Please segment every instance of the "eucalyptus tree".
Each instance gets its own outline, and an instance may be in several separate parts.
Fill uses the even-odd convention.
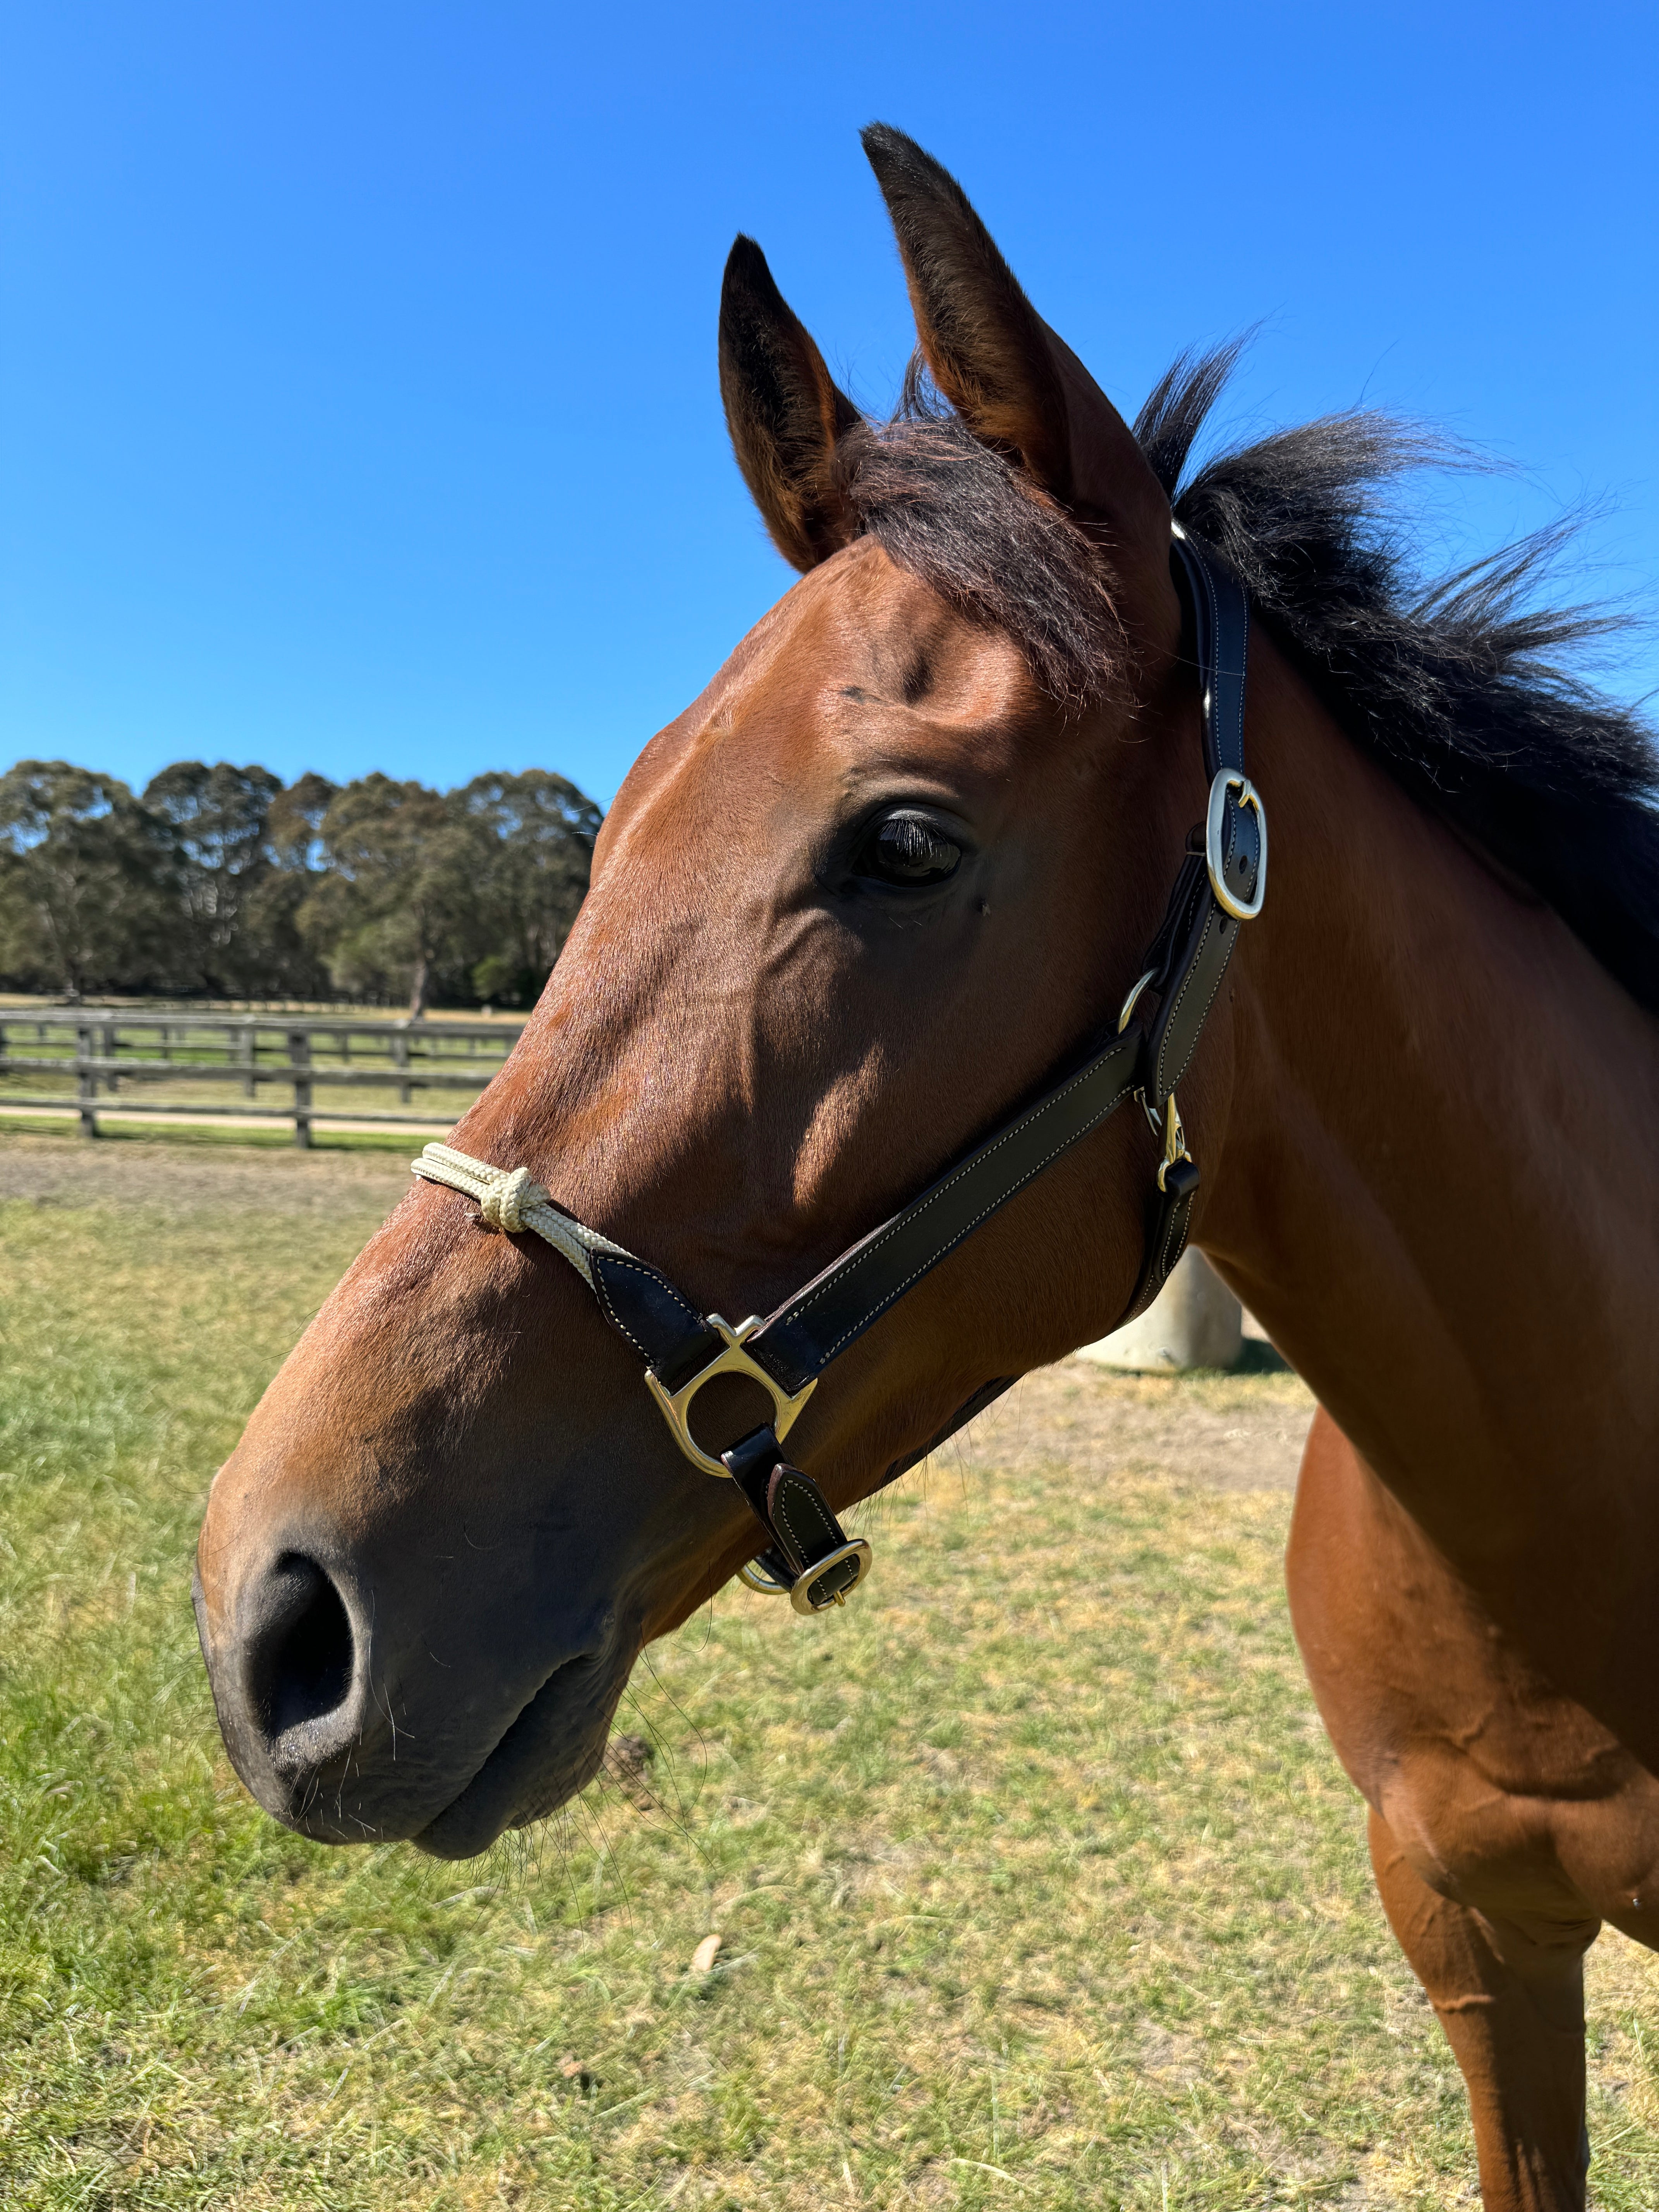
[[[483,902],[491,948],[472,969],[471,981],[479,1000],[526,1004],[538,995],[575,918],[588,884],[593,845],[603,817],[598,806],[567,779],[551,771],[534,769],[518,774],[492,773],[476,777],[456,795],[468,817],[488,830],[494,847]]]
[[[281,780],[263,767],[185,761],[169,765],[149,781],[143,793],[143,805],[172,834],[173,877],[182,922],[177,959],[181,981],[222,996],[252,988],[262,949],[249,941],[248,924],[251,897],[272,866],[267,831],[271,807],[283,789]]]
[[[168,910],[177,895],[172,851],[163,829],[123,782],[59,761],[23,760],[0,777],[0,962],[8,974],[78,999],[88,991],[118,983],[143,987],[165,972],[169,950]]]
[[[421,1015],[434,989],[465,994],[470,969],[487,949],[483,911],[493,850],[488,830],[451,795],[376,773],[339,789],[322,817],[319,832],[325,870],[301,915],[302,927],[323,952],[337,987],[353,995],[380,995],[406,989],[410,1016]]]

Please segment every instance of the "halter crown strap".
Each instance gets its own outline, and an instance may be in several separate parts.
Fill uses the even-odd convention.
[[[1188,1070],[1237,940],[1239,922],[1259,913],[1266,872],[1266,826],[1259,796],[1244,772],[1243,725],[1249,623],[1249,600],[1236,581],[1199,552],[1176,525],[1175,571],[1183,585],[1202,690],[1204,757],[1211,797],[1201,842],[1184,861],[1162,927],[1145,963],[1161,1004],[1148,1032],[1149,1103],[1159,1112]]]
[[[572,1217],[526,1169],[501,1170],[442,1144],[428,1144],[412,1171],[476,1200],[485,1224],[511,1235],[530,1230],[552,1245],[584,1279],[606,1316],[645,1360],[647,1383],[685,1455],[707,1473],[733,1477],[767,1534],[757,1567],[742,1571],[754,1588],[786,1592],[802,1613],[838,1603],[869,1568],[869,1545],[847,1537],[814,1481],[783,1459],[781,1444],[825,1368],[976,1228],[1132,1096],[1138,1096],[1164,1146],[1151,1202],[1141,1273],[1122,1324],[1151,1304],[1183,1254],[1200,1176],[1187,1150],[1176,1097],[1222,983],[1241,925],[1261,912],[1267,869],[1266,812],[1243,764],[1249,604],[1237,580],[1176,526],[1171,557],[1201,686],[1204,763],[1211,783],[1206,823],[1193,831],[1164,916],[1111,1037],[963,1158],[890,1219],[860,1239],[768,1316],[732,1325],[699,1310],[659,1269]],[[704,1383],[728,1371],[742,1374],[772,1396],[775,1418],[715,1458],[699,1446],[688,1425],[690,1404]],[[936,1445],[1008,1384],[1005,1376],[982,1387],[933,1443]],[[1150,1024],[1136,1011],[1143,996],[1157,1002]]]

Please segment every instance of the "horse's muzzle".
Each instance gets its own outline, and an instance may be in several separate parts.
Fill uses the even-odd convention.
[[[506,1829],[540,1818],[579,1790],[599,1767],[611,1720],[638,1644],[621,1632],[612,1607],[583,1608],[584,1634],[532,1639],[504,1679],[458,1633],[458,1619],[421,1607],[401,1626],[369,1576],[327,1545],[289,1541],[244,1571],[226,1614],[214,1619],[198,1573],[195,1593],[198,1626],[224,1741],[236,1771],[264,1810],[308,1839],[331,1844],[405,1840],[441,1858],[466,1857],[487,1848]]]
[[[350,1587],[306,1553],[290,1548],[277,1554],[240,1593],[234,1633],[216,1639],[210,1631],[198,1571],[194,1592],[198,1626],[224,1739],[236,1770],[262,1806],[284,1824],[318,1840],[344,1843],[383,1832],[377,1822],[348,1812],[343,1784],[371,1735],[368,1624],[355,1620]]]

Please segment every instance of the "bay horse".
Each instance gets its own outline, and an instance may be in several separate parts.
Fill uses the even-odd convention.
[[[1379,520],[1378,488],[1416,452],[1375,416],[1340,416],[1190,467],[1225,357],[1177,366],[1130,428],[1027,300],[955,180],[900,132],[875,126],[865,142],[898,235],[923,364],[895,422],[872,423],[839,391],[750,240],[733,248],[720,321],[723,394],[738,458],[775,542],[802,577],[637,762],[602,830],[586,902],[520,1044],[454,1133],[485,1202],[421,1181],[348,1273],[270,1388],[214,1485],[198,1547],[198,1618],[224,1737],[238,1773],[276,1818],[320,1841],[397,1838],[457,1858],[549,1812],[592,1777],[633,1659],[752,1559],[757,1534],[744,1496],[693,1465],[571,1257],[523,1230],[642,1255],[702,1313],[764,1311],[963,1154],[1112,1021],[1207,799],[1192,611],[1171,562],[1172,526],[1249,596],[1248,753],[1273,834],[1272,890],[1239,938],[1182,1088],[1194,1237],[1317,1394],[1289,1551],[1292,1614],[1322,1717],[1369,1809],[1382,1903],[1463,2069],[1491,2212],[1585,2202],[1582,1955],[1602,1922],[1659,1944],[1659,1364],[1650,1340],[1659,1272],[1659,835],[1644,727],[1546,664],[1583,621],[1524,612],[1525,555],[1416,594]],[[1135,1294],[1158,1140],[1133,1110],[1101,1120],[852,1340],[799,1413],[791,1445],[837,1512],[876,1489],[990,1389],[1107,1332]],[[769,1411],[738,1350],[696,1404],[707,1461]]]

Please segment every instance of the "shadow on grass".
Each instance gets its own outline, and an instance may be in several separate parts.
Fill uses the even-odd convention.
[[[1272,1344],[1265,1340],[1248,1337],[1244,1340],[1239,1358],[1229,1371],[1236,1375],[1260,1375],[1291,1372],[1290,1364]]]

